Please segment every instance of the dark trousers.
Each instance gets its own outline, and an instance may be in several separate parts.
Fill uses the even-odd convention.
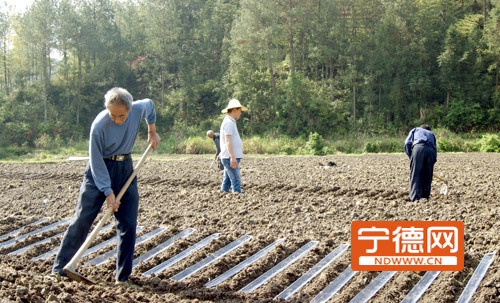
[[[91,173],[90,166],[88,163],[83,178],[83,179],[75,212],[71,222],[63,237],[59,251],[54,262],[52,272],[57,272],[65,276],[63,269],[76,253],[85,240],[93,222],[97,216],[106,198],[104,194],[96,187]],[[117,232],[117,244],[116,281],[126,281],[131,274],[136,234],[139,196],[137,186],[137,178],[135,178],[121,199],[121,203],[118,211],[114,213],[115,219],[115,225]],[[116,196],[133,171],[133,167],[132,158],[122,161],[104,160],[110,176],[113,191]]]
[[[413,147],[410,162],[410,201],[418,200],[422,198],[429,198],[431,189],[431,185],[433,174],[433,167],[436,161],[436,151],[432,146],[424,144],[417,144]]]

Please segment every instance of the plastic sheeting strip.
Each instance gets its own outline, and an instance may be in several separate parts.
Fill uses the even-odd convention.
[[[465,303],[470,301],[473,295],[479,286],[480,283],[484,277],[495,256],[495,252],[491,252],[484,255],[480,263],[474,271],[472,276],[468,282],[465,288],[462,292],[456,303]]]
[[[163,271],[167,268],[173,265],[187,257],[193,252],[202,248],[209,244],[212,240],[218,238],[220,234],[218,232],[207,237],[188,248],[175,256],[145,272],[141,275],[149,277],[152,273],[157,274]]]
[[[274,248],[275,246],[283,243],[285,239],[281,238],[270,244],[253,255],[249,258],[241,262],[224,273],[216,278],[205,284],[205,287],[212,287],[217,285],[221,283],[234,275],[246,267],[252,264],[261,258]]]
[[[350,244],[341,244],[310,269],[303,275],[298,279],[279,294],[275,298],[282,298],[287,300],[303,287],[306,284],[315,277],[323,270],[334,261],[339,257],[349,248]]]
[[[304,245],[285,259],[266,272],[244,287],[238,291],[248,293],[253,291],[262,285],[282,271],[299,259],[307,253],[320,242],[316,241],[311,241]]]
[[[39,234],[56,228],[62,225],[68,224],[71,218],[67,218],[44,227],[38,229],[5,242],[1,243],[0,244],[0,248],[8,247],[12,246],[17,242],[23,241],[25,239],[30,236]]]
[[[357,272],[352,270],[350,264],[338,277],[327,286],[310,301],[310,303],[322,303],[326,302],[346,284]]]
[[[81,156],[71,156],[69,157],[65,160],[70,161],[74,161],[85,160],[89,160],[89,157]]]
[[[251,239],[253,237],[249,235],[245,235],[230,243],[204,259],[198,262],[170,278],[172,280],[177,281],[181,281],[193,274],[206,267],[232,251]]]
[[[438,275],[439,275],[440,271],[429,271],[424,274],[424,275],[412,289],[405,297],[401,302],[402,303],[416,303],[419,299],[432,283]]]
[[[86,265],[93,265],[97,266],[101,265],[105,263],[111,258],[116,255],[116,247],[114,247],[114,248],[88,261],[83,264]],[[149,240],[158,234],[166,230],[166,227],[160,227],[148,233],[137,238],[135,244],[138,245]]]
[[[55,235],[37,242],[36,242],[24,247],[12,252],[8,253],[8,255],[19,255],[24,252],[36,246],[51,242],[52,240],[62,236],[65,233],[60,233]]]
[[[170,238],[166,241],[157,246],[144,254],[141,255],[134,259],[133,262],[132,268],[134,268],[140,264],[140,262],[145,262],[150,259],[162,252],[172,245],[177,239],[185,238],[192,234],[196,229],[192,228],[188,228]]]
[[[82,258],[91,254],[109,245],[113,245],[115,244],[117,240],[117,236],[115,236],[105,241],[86,250],[84,254],[83,253]],[[142,231],[143,227],[144,226],[137,226],[136,229],[136,233],[138,233]]]
[[[53,255],[55,255],[59,252],[60,246],[57,246],[57,247],[45,253],[38,256],[32,258],[31,260],[35,261],[38,260],[43,259],[47,259]],[[99,234],[102,234],[108,231],[113,225],[114,224],[109,224],[105,226],[99,231]]]
[[[366,302],[382,288],[396,273],[396,271],[383,271],[369,284],[350,301],[351,302],[362,303]]]
[[[27,225],[17,229],[5,234],[0,236],[0,241],[1,241],[9,237],[18,235],[25,227],[30,226],[36,225],[44,222],[50,219],[49,217],[45,217],[38,220]]]

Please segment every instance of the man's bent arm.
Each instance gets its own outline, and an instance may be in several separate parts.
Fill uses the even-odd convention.
[[[157,146],[161,139],[160,138],[156,131],[156,127],[155,123],[151,124],[148,124],[148,143],[153,145],[152,146],[153,150],[156,150]]]

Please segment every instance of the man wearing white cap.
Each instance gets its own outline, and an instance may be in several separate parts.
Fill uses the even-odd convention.
[[[242,111],[246,111],[249,109],[241,105],[237,99],[231,99],[226,108],[222,110],[222,113],[228,113],[224,118],[220,128],[220,145],[221,151],[219,155],[224,166],[224,173],[221,190],[228,193],[231,186],[233,193],[241,193],[241,179],[239,169],[239,163],[243,155],[242,142],[238,132],[236,121],[240,118]]]

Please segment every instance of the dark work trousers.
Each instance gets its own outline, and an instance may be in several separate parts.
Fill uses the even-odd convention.
[[[431,189],[431,185],[433,174],[433,167],[436,161],[436,151],[432,146],[425,144],[417,144],[413,146],[410,161],[410,201],[418,200],[422,198],[429,198]]]
[[[102,206],[105,201],[106,197],[96,186],[91,173],[90,166],[88,163],[83,178],[83,179],[75,212],[71,222],[63,237],[59,251],[54,262],[52,272],[57,272],[64,276],[63,268],[72,258],[76,253],[85,240],[93,222],[96,218]],[[118,211],[114,213],[115,219],[115,225],[117,232],[117,244],[116,281],[126,281],[131,274],[136,234],[139,196],[137,186],[137,178],[135,178],[121,199],[121,203]],[[120,161],[104,160],[110,175],[113,192],[117,195],[133,171],[133,166],[132,159],[129,158],[124,161]]]

